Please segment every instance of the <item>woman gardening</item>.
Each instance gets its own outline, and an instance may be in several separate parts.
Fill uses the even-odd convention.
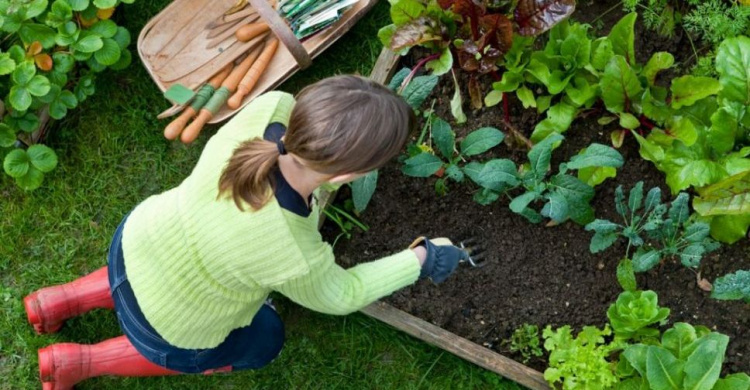
[[[265,366],[280,354],[284,341],[283,323],[266,298],[275,290],[301,305],[323,313],[345,315],[424,277],[442,283],[469,254],[452,245],[439,245],[421,236],[405,251],[345,270],[335,264],[332,250],[317,231],[318,214],[313,192],[324,183],[340,184],[349,182],[371,170],[379,168],[400,152],[416,120],[410,107],[399,97],[374,81],[352,76],[339,76],[323,80],[302,90],[296,101],[289,93],[269,92],[257,98],[211,138],[192,173],[178,187],[146,199],[129,213],[117,228],[108,255],[108,266],[67,284],[39,289],[23,299],[29,321],[39,333],[57,332],[65,320],[95,308],[114,308],[124,335],[93,345],[60,343],[38,350],[40,375],[45,390],[69,389],[84,379],[101,375],[150,376],[255,369]]]

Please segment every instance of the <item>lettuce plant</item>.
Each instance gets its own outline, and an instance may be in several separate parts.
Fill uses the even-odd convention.
[[[745,389],[750,381],[746,374],[734,374],[720,380],[721,369],[729,339],[726,335],[711,331],[704,327],[694,327],[686,323],[676,323],[674,327],[664,332],[661,339],[661,343],[628,345],[624,350],[621,357],[628,364],[621,364],[619,373],[626,378],[626,382],[634,388],[669,389],[719,389],[738,384],[744,384]]]
[[[610,306],[607,312],[607,316],[614,331],[616,337],[627,340],[632,339],[638,339],[658,337],[659,333],[658,329],[648,327],[651,325],[662,325],[671,312],[668,308],[662,308],[658,306],[658,297],[656,293],[652,291],[625,291],[619,295],[617,301]]]
[[[131,63],[131,55],[127,48],[131,40],[129,32],[124,28],[116,25],[110,18],[119,3],[131,3],[135,0],[0,0],[0,28],[4,34],[0,48],[0,91],[5,110],[0,127],[0,148],[13,148],[5,156],[3,165],[7,174],[15,179],[16,183],[25,190],[33,190],[41,185],[44,175],[55,167],[57,159],[52,149],[38,145],[26,149],[27,145],[33,143],[29,134],[39,130],[44,118],[60,119],[94,92],[94,75],[107,69],[120,70]]]
[[[605,341],[612,333],[609,325],[605,325],[604,330],[591,326],[586,326],[574,339],[570,326],[566,325],[553,331],[550,325],[543,330],[544,347],[549,353],[549,366],[544,373],[544,377],[553,387],[557,387],[559,382],[563,390],[576,389],[604,389],[612,387],[619,382],[615,373],[612,355],[615,351],[622,349],[623,344],[617,340],[610,342]]]
[[[536,325],[524,324],[522,326],[514,330],[509,341],[509,348],[511,352],[518,353],[522,356],[523,363],[526,363],[530,360],[532,356],[540,357],[543,353],[540,347],[539,330]]]
[[[569,162],[560,165],[558,173],[547,179],[551,169],[551,159],[553,148],[565,138],[561,135],[553,134],[535,145],[527,154],[529,162],[517,168],[510,159],[496,159],[483,163],[473,162],[466,165],[465,171],[470,178],[483,189],[475,195],[475,200],[482,204],[487,204],[496,200],[504,193],[511,197],[510,209],[534,223],[541,222],[543,218],[549,218],[554,223],[561,223],[570,219],[581,225],[593,220],[593,210],[589,204],[594,195],[594,188],[582,180],[581,173],[588,169],[603,167],[619,168],[623,163],[622,155],[614,149],[604,145],[592,144],[580,154],[572,157]],[[524,193],[512,197],[509,192],[518,188],[523,189]],[[537,203],[544,205],[539,211],[532,207]],[[570,170],[578,170],[578,177],[569,174]]]
[[[716,299],[725,300],[742,300],[746,303],[750,303],[750,270],[740,270],[734,273],[726,275],[717,279],[713,284],[713,288],[711,296]]]

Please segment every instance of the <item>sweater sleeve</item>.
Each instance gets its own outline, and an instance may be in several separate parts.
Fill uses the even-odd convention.
[[[328,314],[343,315],[356,311],[379,299],[415,282],[418,278],[421,268],[416,256],[412,250],[406,250],[384,258],[345,269],[335,263],[329,246],[327,260],[313,266],[308,274],[287,281],[273,288],[299,304],[312,310]]]

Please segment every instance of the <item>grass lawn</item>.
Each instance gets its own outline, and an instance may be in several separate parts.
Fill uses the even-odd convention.
[[[209,127],[191,147],[168,142],[161,136],[165,121],[158,121],[154,116],[168,105],[137,59],[128,70],[104,74],[97,79],[97,93],[55,126],[47,142],[59,155],[59,167],[46,177],[42,187],[31,193],[22,192],[5,174],[0,174],[0,303],[0,389],[38,389],[36,349],[57,342],[94,343],[120,334],[113,312],[97,311],[70,321],[58,335],[38,337],[27,323],[21,301],[26,294],[42,286],[67,282],[103,266],[111,235],[123,215],[148,196],[173,187],[189,174],[207,139],[216,129]],[[319,315],[280,299],[278,305],[287,326],[288,342],[280,358],[263,370],[212,376],[187,376],[163,378],[99,378],[83,382],[80,389],[127,389],[342,388],[364,389],[429,388],[519,388],[510,382],[359,314],[342,317]],[[285,84],[283,89],[293,92],[306,84],[332,74],[358,72],[367,75],[380,49],[375,33],[388,19],[388,3],[382,2],[348,34],[316,60],[314,66]],[[121,6],[115,18],[132,32],[134,53],[137,33],[147,20],[167,4],[167,0],[138,0],[135,4]]]

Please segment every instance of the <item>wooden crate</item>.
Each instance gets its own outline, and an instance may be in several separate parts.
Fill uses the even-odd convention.
[[[164,92],[173,84],[180,83],[195,91],[213,75],[245,53],[252,47],[251,43],[236,42],[229,46],[223,45],[210,49],[205,48],[209,41],[206,25],[220,16],[234,4],[236,0],[175,0],[148,22],[141,31],[138,38],[138,54],[147,70],[159,88]],[[246,96],[239,108],[233,110],[224,106],[208,123],[216,123],[224,120],[233,115],[258,95],[276,87],[300,69],[288,47],[281,43],[269,65],[250,94]],[[341,19],[323,31],[300,43],[311,59],[315,58],[345,33],[376,4],[377,0],[360,0],[342,15]],[[192,72],[182,75],[191,64],[205,64]],[[177,50],[184,42],[185,46]]]
[[[381,321],[430,344],[436,346],[461,358],[534,390],[547,390],[552,389],[545,380],[542,373],[439,327],[409,314],[384,302],[376,302],[361,310],[364,314]],[[398,56],[389,50],[385,48],[379,56],[371,74],[370,78],[385,84],[393,74],[398,62]],[[335,197],[334,193],[321,194],[320,200],[321,210]],[[321,214],[320,222],[321,226],[325,217]]]

